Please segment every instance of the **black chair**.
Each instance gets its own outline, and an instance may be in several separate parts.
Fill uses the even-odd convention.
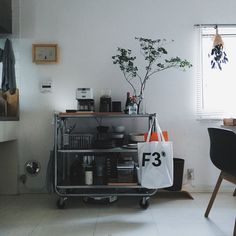
[[[236,220],[235,218],[235,222],[234,229],[233,236],[236,236]]]
[[[212,162],[217,168],[221,170],[220,174],[208,205],[205,213],[205,217],[208,217],[210,211],[214,201],[223,179],[228,181],[234,184],[236,184],[236,135],[233,131],[224,129],[216,128],[208,128],[208,131],[210,139],[210,157]],[[233,194],[234,197],[236,194],[236,188]],[[236,236],[235,233],[236,230],[234,228],[234,236]]]

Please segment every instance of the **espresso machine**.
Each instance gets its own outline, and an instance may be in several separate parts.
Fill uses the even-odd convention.
[[[93,96],[93,92],[92,88],[77,88],[76,92],[77,106],[77,111],[90,112],[91,112],[95,111],[94,100]]]

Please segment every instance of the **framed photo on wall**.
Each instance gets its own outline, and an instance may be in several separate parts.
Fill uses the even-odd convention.
[[[37,64],[44,64],[57,63],[58,61],[58,45],[56,44],[33,44],[32,47],[32,61]]]

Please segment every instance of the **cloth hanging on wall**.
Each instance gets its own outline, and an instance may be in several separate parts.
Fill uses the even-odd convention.
[[[2,59],[2,64],[3,62],[2,69],[2,80],[1,87],[3,91],[4,92],[5,92],[9,90],[10,94],[14,94],[16,90],[16,86],[15,69],[15,58],[13,50],[11,41],[8,39],[6,39],[3,51],[1,56],[0,59]]]
[[[3,51],[0,47],[0,62],[2,62],[3,56]]]

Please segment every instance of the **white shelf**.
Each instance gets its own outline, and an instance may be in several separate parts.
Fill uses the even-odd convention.
[[[0,142],[12,141],[17,139],[18,126],[19,122],[20,121],[0,121]]]

